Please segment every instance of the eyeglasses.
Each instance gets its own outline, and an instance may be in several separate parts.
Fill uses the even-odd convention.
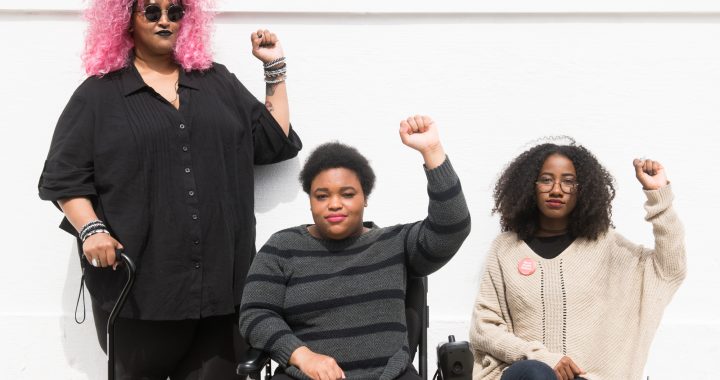
[[[552,178],[548,177],[540,177],[535,183],[539,192],[544,193],[551,192],[557,182],[558,184],[559,182],[561,191],[567,194],[571,194],[575,192],[578,186],[578,182],[574,179],[561,179],[560,181],[556,181]]]
[[[171,22],[177,22],[181,20],[184,15],[184,11],[183,7],[177,4],[171,4],[166,10],[162,10],[159,5],[155,4],[148,4],[143,11],[136,11],[139,13],[143,13],[146,19],[150,22],[156,22],[160,20],[164,12],[167,16],[168,20]]]

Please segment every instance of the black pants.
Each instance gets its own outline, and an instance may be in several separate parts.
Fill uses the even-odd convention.
[[[199,319],[172,321],[152,321],[118,318],[115,323],[115,372],[117,380],[166,380],[169,376],[170,380],[219,380],[242,379],[235,372],[238,354],[245,351],[246,346],[239,332],[237,313],[228,315],[216,316]],[[99,341],[103,350],[107,353],[106,326],[109,313],[93,305],[93,312]]]
[[[553,368],[542,362],[534,360],[521,360],[510,365],[503,373],[500,380],[557,380],[557,377]],[[575,377],[576,380],[585,380],[581,377]]]
[[[410,366],[404,373],[394,380],[422,380],[413,366]],[[273,376],[270,380],[293,380],[295,379],[285,374],[278,371]]]

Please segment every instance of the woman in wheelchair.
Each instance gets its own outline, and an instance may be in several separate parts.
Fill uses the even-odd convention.
[[[473,379],[607,380],[641,378],[650,345],[664,309],[686,275],[686,265],[683,228],[672,206],[673,194],[662,165],[654,160],[634,159],[635,176],[644,189],[646,218],[653,226],[656,249],[648,249],[632,243],[611,228],[611,202],[615,194],[612,177],[588,150],[573,143],[567,145],[541,144],[526,151],[512,161],[497,182],[494,193],[495,205],[493,212],[500,214],[502,232],[491,245],[472,318],[470,336],[475,358]]]
[[[429,197],[428,216],[422,221],[382,228],[363,220],[363,212],[375,181],[375,176],[366,158],[353,148],[339,143],[328,143],[320,146],[309,156],[300,175],[303,190],[308,194],[314,224],[303,225],[276,232],[260,250],[255,258],[246,281],[240,312],[240,330],[251,345],[267,352],[282,368],[272,379],[420,379],[410,361],[405,313],[405,296],[407,275],[425,276],[439,269],[453,257],[470,231],[470,217],[459,180],[441,145],[436,126],[428,116],[415,116],[401,122],[400,135],[403,144],[422,153]]]

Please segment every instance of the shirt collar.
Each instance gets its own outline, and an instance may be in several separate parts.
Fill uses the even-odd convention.
[[[143,80],[137,69],[132,62],[125,68],[121,71],[121,80],[123,91],[123,95],[126,96],[130,95],[148,86]],[[181,69],[178,84],[179,86],[199,90],[200,88],[197,73],[193,72],[189,73]]]
[[[138,91],[143,88],[147,87],[139,73],[134,65],[131,60],[129,65],[123,69],[122,69],[120,78],[122,86],[124,96],[127,96]]]
[[[196,71],[187,72],[181,68],[180,72],[179,81],[179,86],[188,87],[199,91],[200,87],[198,75],[202,75],[203,74]]]

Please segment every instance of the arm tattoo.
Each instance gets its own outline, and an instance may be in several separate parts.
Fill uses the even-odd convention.
[[[274,109],[272,103],[270,101],[266,101],[265,104],[266,107],[269,112],[273,112]]]

